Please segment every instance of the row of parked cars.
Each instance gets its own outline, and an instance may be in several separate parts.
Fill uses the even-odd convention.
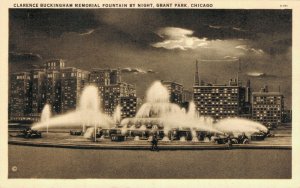
[[[275,136],[268,132],[266,133],[262,132],[258,132],[251,134],[250,138],[243,133],[235,137],[233,134],[218,134],[202,131],[196,131],[196,134],[199,141],[207,140],[219,144],[224,144],[229,142],[233,144],[249,144],[250,140],[255,141],[259,141],[263,140],[267,137]],[[122,135],[121,129],[97,129],[96,138],[102,137],[107,139],[111,139],[113,141],[122,141],[134,139],[137,135],[140,140],[148,140],[148,138],[154,134],[154,132],[147,130],[132,130],[126,131],[126,133]],[[180,138],[185,137],[185,140],[190,141],[194,138],[190,130],[183,130],[175,129],[168,132],[168,136],[170,140],[180,140]],[[159,130],[155,132],[157,136],[158,140],[162,140],[165,135],[163,130]],[[83,132],[80,130],[72,130],[69,135],[83,135]]]
[[[244,133],[240,134],[237,136],[235,136],[232,134],[225,135],[214,138],[215,142],[219,144],[231,143],[232,144],[249,144],[250,140],[253,141],[261,141],[265,139],[267,137],[274,137],[274,135],[269,132],[271,131],[269,131],[266,133],[261,131],[259,132],[253,133],[250,137],[250,138]]]

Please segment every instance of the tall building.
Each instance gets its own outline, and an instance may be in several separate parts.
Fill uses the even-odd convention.
[[[10,119],[13,120],[24,120],[23,116],[29,115],[31,113],[32,99],[31,94],[32,88],[31,81],[31,77],[29,72],[19,72],[17,73],[13,73],[10,77],[10,92],[9,111]]]
[[[198,66],[198,62],[196,59],[196,66],[195,73],[194,82],[194,86],[200,86],[200,80]]]
[[[186,109],[187,110],[188,110],[189,104],[193,99],[193,92],[188,90],[183,90],[182,97],[182,107]]]
[[[122,108],[123,117],[133,117],[136,112],[137,102],[135,86],[122,82],[120,72],[118,69],[93,69],[91,73],[74,67],[65,67],[65,62],[60,59],[56,59],[45,62],[43,69],[36,69],[26,72],[15,73],[11,75],[10,82],[10,94],[9,113],[10,119],[19,120],[24,120],[22,119],[38,121],[40,117],[40,115],[45,104],[49,104],[51,107],[51,111],[55,114],[67,112],[76,108],[80,99],[80,96],[83,89],[87,84],[95,85],[99,90],[99,96],[101,96],[103,111],[107,114],[112,115],[117,105],[120,104]]]
[[[136,103],[135,92],[136,94],[135,88],[133,85],[121,82],[121,77],[119,69],[100,69],[92,69],[89,80],[90,84],[94,85],[98,87],[99,95],[102,101],[101,102],[103,110],[106,114],[111,115],[113,114],[117,105],[120,104],[122,108],[122,117],[130,117],[136,113]],[[131,101],[135,104],[130,104]]]
[[[62,103],[62,94],[61,89],[62,91],[61,84],[61,70],[65,67],[65,63],[63,60],[59,59],[54,59],[56,60],[51,60],[46,62],[44,65],[46,72],[46,100],[47,104],[50,104],[52,109],[51,108],[52,113],[60,113],[62,110]]]
[[[121,82],[121,77],[120,70],[118,69],[111,69],[110,72],[110,84],[114,85],[112,84],[117,84]]]
[[[195,80],[193,91],[194,96],[193,97],[195,105],[197,110],[200,115],[213,117],[216,120],[228,117],[242,116],[247,113],[246,105],[246,88],[242,86],[237,74],[237,79],[231,79],[228,84],[221,85],[217,84],[204,84],[204,82],[199,82],[199,80]],[[195,78],[199,79],[198,70],[195,70]],[[198,64],[196,61],[196,68],[198,68]]]
[[[249,119],[253,118],[252,117],[252,111],[251,100],[252,92],[251,87],[250,80],[248,80],[245,88],[245,100],[244,113],[241,117]]]
[[[167,88],[170,96],[170,99],[169,99],[171,103],[174,103],[180,105],[178,106],[182,106],[183,85],[175,82],[167,81],[161,81],[163,85]]]
[[[60,71],[55,70],[51,70],[46,72],[46,100],[47,104],[50,104],[52,108],[51,111],[54,113],[60,113],[61,111],[61,76]]]
[[[79,69],[72,67],[67,67],[69,68],[65,68],[61,69],[61,112],[66,112],[70,110],[72,110],[76,108],[80,98],[81,93],[85,85],[88,84],[89,78],[89,73],[90,72]]]
[[[214,85],[207,84],[209,85],[194,86],[194,100],[196,108],[200,115],[213,117],[215,119],[220,119],[228,117],[233,117],[238,116],[245,113],[244,107],[245,101],[245,88],[240,86]]]
[[[31,111],[32,115],[37,116],[39,116],[42,111],[44,106],[46,103],[47,97],[46,99],[47,89],[46,74],[44,69],[35,69],[30,72],[32,87],[31,94],[31,98],[32,102]]]
[[[265,125],[277,125],[281,123],[282,121],[282,116],[284,109],[284,98],[281,92],[269,92],[267,86],[263,87],[260,92],[253,92],[252,95],[252,116],[253,120],[260,122]]]
[[[106,114],[111,115],[114,113],[116,107],[120,102],[121,97],[130,97],[128,96],[134,97],[136,96],[136,92],[134,87],[133,85],[122,82],[120,83],[111,85],[101,86],[100,87],[100,94],[102,101],[102,106]]]
[[[59,59],[55,59],[46,62],[43,68],[39,69],[34,69],[27,72],[23,72],[22,76],[17,73],[12,74],[10,81],[11,88],[10,89],[10,107],[14,113],[10,113],[10,117],[17,113],[23,116],[23,119],[35,121],[39,120],[41,113],[46,103],[50,104],[52,108],[52,113],[61,113],[61,71],[64,67],[65,64],[63,60]],[[18,92],[19,97],[18,101],[23,101],[24,105],[26,102],[26,108],[18,102],[16,101],[15,92]],[[26,83],[23,88],[23,93],[18,91],[22,88],[19,86],[21,80]],[[16,110],[16,106],[19,106],[20,109]],[[18,85],[18,89],[13,89]],[[14,75],[18,75],[16,79]],[[20,79],[25,78],[27,79]]]

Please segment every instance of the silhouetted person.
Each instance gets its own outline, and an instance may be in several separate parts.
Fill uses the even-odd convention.
[[[151,150],[154,151],[159,151],[158,146],[158,139],[156,133],[152,138],[152,142],[151,140],[152,145]]]
[[[228,149],[231,149],[232,145],[231,137],[229,135],[228,138],[228,144],[227,142],[228,146]]]

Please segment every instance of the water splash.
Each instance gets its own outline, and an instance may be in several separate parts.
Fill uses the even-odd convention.
[[[195,104],[193,101],[190,101],[189,104],[189,106],[187,114],[189,117],[193,118],[197,117],[196,105]]]
[[[113,117],[115,123],[118,124],[120,123],[121,119],[121,106],[119,105],[117,105],[114,112]]]
[[[149,89],[148,89],[146,97],[146,102],[149,103],[168,103],[169,101],[169,93],[166,87],[164,87],[160,81],[155,81]]]
[[[266,127],[261,124],[257,122],[252,121],[247,119],[237,118],[228,118],[223,120],[222,120],[215,124],[215,127],[219,130],[226,133],[242,133],[251,134],[255,132],[264,131],[262,132],[267,132],[268,130]]]
[[[181,136],[183,137],[180,137],[180,141],[182,142],[186,142],[187,140],[185,136]]]
[[[80,111],[88,111],[99,112],[100,110],[100,98],[98,94],[98,90],[97,87],[92,86],[88,86],[86,87],[85,87],[81,95],[80,99],[79,106],[77,109]]]
[[[169,100],[169,93],[166,87],[161,84],[161,82],[157,81],[152,84],[152,85],[148,90],[146,96],[146,103],[143,104],[138,112],[137,111],[136,117],[139,118],[150,118],[154,117],[156,118],[164,116],[165,114],[172,113],[182,113],[181,109],[178,105],[170,103]]]
[[[46,104],[43,109],[41,115],[41,122],[44,122],[46,125],[47,129],[47,133],[48,133],[49,127],[49,120],[51,116],[51,109],[49,104]]]
[[[91,138],[93,135],[95,130],[94,127],[89,127],[84,134],[84,138]]]
[[[108,116],[101,112],[100,107],[100,98],[98,94],[98,89],[93,86],[88,86],[84,88],[84,89],[80,98],[80,102],[78,108],[71,112],[65,114],[52,117],[47,121],[47,123],[42,121],[37,123],[33,125],[32,129],[40,129],[48,126],[61,128],[62,127],[73,127],[71,128],[78,127],[95,127],[95,123],[97,127],[108,128],[114,125],[112,118]]]
[[[49,120],[51,116],[51,109],[49,104],[46,104],[43,109],[41,115],[41,122],[45,122]]]

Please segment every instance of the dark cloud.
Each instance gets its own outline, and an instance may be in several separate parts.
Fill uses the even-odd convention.
[[[42,59],[42,58],[39,54],[27,53],[22,53],[10,52],[9,55],[9,62],[13,63],[18,62],[24,62],[29,61],[34,62],[43,60]]]
[[[152,70],[153,69],[144,70],[140,68],[135,68],[125,67],[127,68],[122,68],[121,71],[123,73],[127,73],[142,74],[147,74],[147,73],[149,74],[158,73]]]
[[[128,67],[123,69],[124,80],[136,84],[138,96],[143,96],[149,85],[155,80],[168,80],[180,82],[188,89],[192,89],[195,67],[195,59],[199,60],[200,78],[208,82],[217,82],[222,84],[236,75],[238,68],[237,59],[241,60],[243,80],[252,79],[254,91],[267,84],[272,88],[277,88],[281,83],[288,105],[291,97],[291,78],[292,10],[247,10],[159,9],[61,9],[10,9],[9,22],[9,52],[30,52],[34,54],[39,54],[44,58],[35,62],[36,57],[24,58],[11,54],[10,61],[10,70],[22,70],[41,64],[42,59],[62,58],[66,60],[67,65],[89,70],[93,68],[105,68]],[[183,31],[192,31],[192,33],[179,36],[174,33],[174,27]],[[260,72],[266,74],[258,77],[248,76],[247,72]],[[158,70],[159,74],[153,74]]]
[[[50,37],[58,37],[65,32],[84,32],[88,30],[99,26],[101,24],[94,18],[94,14],[89,11],[82,10],[76,9],[77,10],[67,9],[62,10],[54,9],[20,9],[16,10],[14,9],[10,9],[9,19],[13,22],[10,22],[11,29],[13,29],[15,24],[22,24],[24,28],[29,31],[42,32],[46,34]]]
[[[154,10],[146,10],[138,9],[134,10],[120,9],[86,10],[80,9],[76,10],[68,9],[64,10],[46,9],[17,9],[10,9],[10,20],[14,20],[10,24],[10,29],[14,32],[15,26],[22,30],[26,30],[24,35],[32,35],[37,36],[45,34],[48,37],[58,37],[66,32],[87,33],[94,29],[106,27],[115,32],[128,34],[127,38],[136,44],[142,46],[149,46],[149,43],[159,42],[163,40],[154,33],[158,28],[167,26],[184,28],[195,31],[195,37],[201,38],[205,37],[211,40],[222,39],[220,40],[241,38],[256,40],[259,38],[264,39],[262,35],[267,34],[273,35],[277,33],[285,33],[291,40],[291,29],[286,29],[291,27],[291,10],[228,10],[175,10],[170,9],[162,10],[158,9]],[[287,45],[291,42],[287,41]]]

